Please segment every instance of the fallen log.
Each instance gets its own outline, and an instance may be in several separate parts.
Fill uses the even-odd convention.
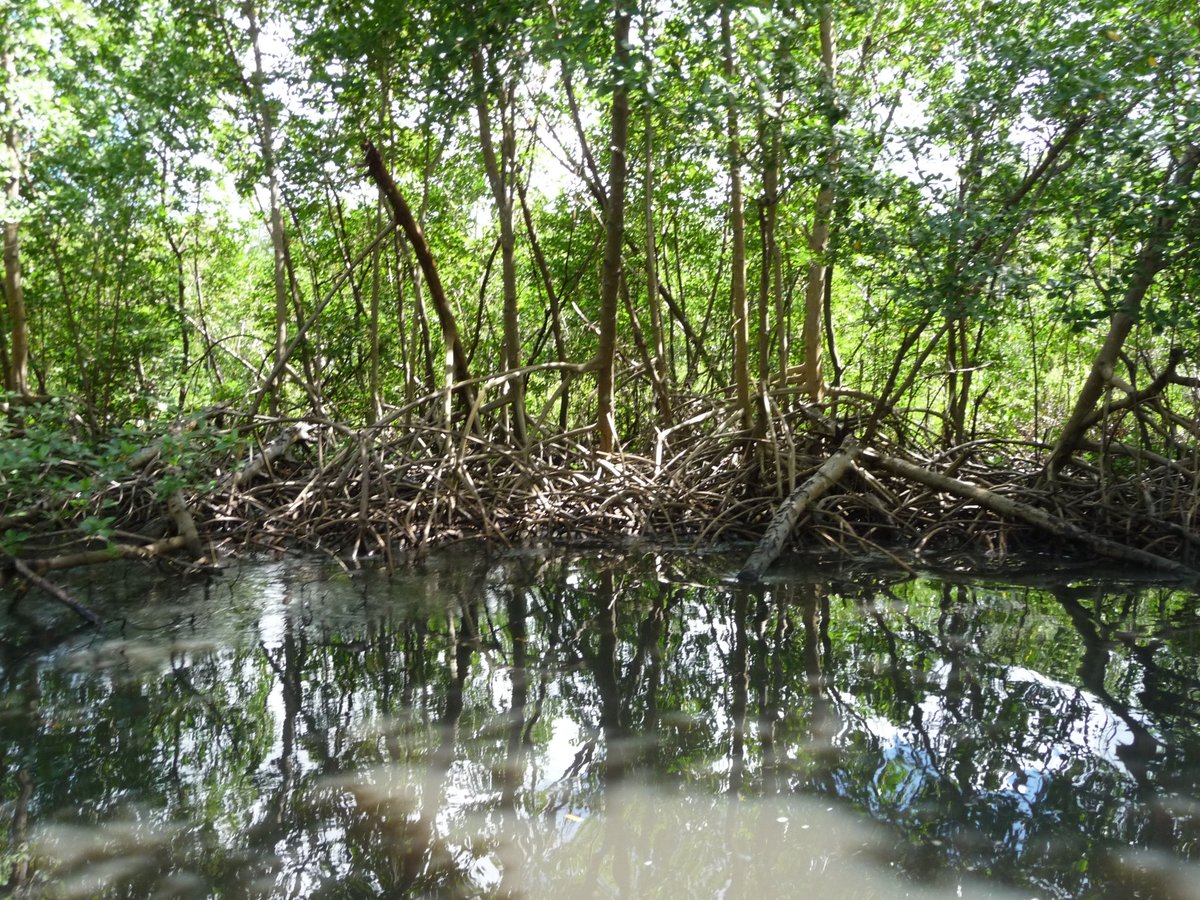
[[[796,524],[807,508],[837,483],[851,467],[861,451],[853,437],[848,436],[838,451],[828,458],[814,474],[789,495],[777,509],[761,539],[737,577],[740,582],[752,582],[760,579],[762,575],[778,557]]]
[[[1056,536],[1080,544],[1105,557],[1133,562],[1187,578],[1199,578],[1200,573],[1176,561],[1093,534],[1067,520],[1027,504],[1016,501],[975,484],[934,472],[907,461],[866,450],[862,456],[866,461],[890,473],[919,483],[939,491],[970,500],[999,515],[1027,523]]]
[[[104,563],[120,559],[139,559],[148,560],[164,556],[176,550],[184,548],[188,545],[188,538],[182,535],[177,535],[146,545],[111,544],[101,549],[83,551],[52,557],[26,561],[29,568],[40,574],[45,572]]]
[[[231,487],[240,488],[245,486],[272,463],[281,458],[296,443],[311,440],[311,426],[306,423],[296,423],[286,428],[263,448],[262,452],[253,457],[236,473],[232,473],[218,489],[222,491]]]

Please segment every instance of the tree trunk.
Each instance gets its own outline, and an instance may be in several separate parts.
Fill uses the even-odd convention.
[[[260,151],[268,185],[269,223],[274,260],[275,320],[275,356],[277,361],[284,358],[287,345],[288,298],[289,286],[286,259],[286,238],[281,208],[280,190],[274,143],[274,117],[265,93],[265,77],[259,40],[260,29],[254,0],[246,0],[243,10],[248,20],[248,32],[254,60],[254,70],[251,77],[252,100],[258,120]],[[279,413],[280,385],[267,385],[270,392],[270,409],[273,416]]]
[[[368,325],[369,335],[369,391],[366,421],[368,425],[374,424],[382,416],[380,364],[379,312],[382,277],[382,250],[379,245],[372,251],[371,264],[372,282]],[[382,207],[384,199],[381,195],[376,202],[376,232],[380,231],[383,222]]]
[[[615,355],[619,292],[622,269],[622,257],[627,161],[626,157],[629,108],[627,81],[630,68],[629,39],[631,15],[623,0],[616,0],[614,7],[614,56],[612,70],[615,86],[612,102],[608,197],[605,212],[606,239],[601,284],[600,307],[600,332],[598,346],[597,426],[600,452],[611,453],[616,447],[616,434],[613,393],[615,377]]]
[[[23,395],[28,394],[28,339],[26,310],[23,293],[18,214],[17,209],[20,199],[20,180],[21,168],[16,120],[15,100],[6,92],[4,99],[4,111],[8,124],[5,142],[8,159],[8,170],[5,174],[5,205],[3,230],[4,290],[8,326],[11,330],[11,344],[4,372],[6,390]],[[11,89],[16,80],[15,62],[6,50],[0,50],[0,70]]]
[[[10,361],[8,347],[8,335],[7,306],[6,302],[0,302],[0,384],[6,391],[10,382]]]
[[[646,300],[650,315],[652,348],[653,354],[652,379],[655,393],[659,428],[670,428],[672,415],[661,303],[658,293],[658,267],[655,230],[654,199],[653,142],[654,138],[653,109],[647,105],[645,123],[644,189],[645,224]]]
[[[413,313],[416,327],[413,331],[409,354],[413,388],[415,392],[417,360],[419,356],[422,365],[425,389],[432,390],[437,382],[428,316],[424,300],[424,287],[419,263],[414,265],[406,241],[407,236],[398,231],[395,239],[397,264],[408,277],[413,289]],[[398,274],[398,283],[403,283]]]
[[[369,326],[369,394],[367,412],[367,424],[371,426],[383,416],[380,346],[380,308],[384,281],[387,265],[383,247],[378,245],[372,253],[372,285]],[[392,138],[391,105],[391,47],[387,45],[380,47],[378,125],[383,135]],[[395,285],[397,297],[399,338],[397,345],[406,389],[411,382],[403,316],[402,284],[398,276]],[[380,232],[387,199],[377,186],[376,211],[376,232]]]
[[[190,365],[190,337],[187,319],[186,300],[187,278],[183,246],[177,243],[169,228],[164,232],[176,264],[176,312],[180,336],[181,348],[178,395],[179,408],[184,408],[186,400]]]
[[[404,294],[405,288],[406,268],[402,251],[404,245],[402,236],[396,231],[394,251],[390,258],[392,278],[395,285],[396,297],[395,314],[397,326],[397,341],[404,386],[404,404],[411,404],[415,398],[417,385],[414,360],[418,355],[417,349],[419,326],[409,326]]]
[[[518,181],[517,188],[530,245],[548,299],[551,322],[551,330],[555,347],[556,361],[561,362],[568,362],[561,308],[562,304],[538,237],[528,203],[524,186]],[[568,427],[569,393],[570,374],[563,372],[560,377],[560,410],[559,421],[560,429],[565,432]]]
[[[824,92],[829,131],[824,173],[818,190],[810,239],[810,260],[806,284],[804,329],[805,359],[805,389],[815,403],[823,398],[825,388],[822,365],[822,316],[828,270],[824,257],[827,252],[834,199],[834,187],[840,158],[834,126],[839,115],[836,94],[836,50],[831,6],[821,5],[819,16],[820,47]]]
[[[5,275],[4,286],[8,323],[11,329],[11,347],[6,374],[5,390],[24,395],[28,393],[28,343],[27,324],[22,282],[22,274],[19,249],[19,224],[15,221],[5,221],[4,226],[4,247],[3,251]]]
[[[972,363],[968,350],[968,328],[971,321],[958,309],[947,320],[947,393],[943,435],[943,442],[946,449],[950,449],[966,441],[965,432],[965,421],[967,404],[969,399]]]
[[[211,338],[204,306],[204,294],[199,264],[199,253],[193,253],[191,263],[191,281],[197,309],[197,320],[200,332],[205,344],[204,357],[207,365],[217,386],[223,387],[225,380],[216,352],[217,342]]]
[[[777,384],[781,390],[786,388],[789,364],[789,333],[786,324],[786,309],[782,273],[782,255],[778,242],[779,186],[783,154],[784,72],[791,58],[791,49],[787,39],[781,37],[776,48],[774,64],[775,91],[774,98],[775,106],[774,115],[765,117],[760,132],[761,151],[763,155],[761,230],[762,254],[760,293],[759,378],[764,392],[769,384],[771,363],[770,355],[771,317],[773,311],[776,343]]]
[[[500,154],[498,158],[491,128],[491,112],[488,100],[483,50],[477,48],[472,55],[472,71],[475,82],[476,102],[481,150],[499,222],[503,301],[502,369],[512,371],[521,367],[513,211],[514,201],[512,183],[515,173],[515,135],[509,119],[512,85],[501,88],[498,109],[501,122]],[[512,418],[510,433],[511,441],[518,446],[526,445],[526,429],[524,403],[524,378],[514,377],[504,382]]]
[[[772,133],[773,127],[766,116],[760,121],[759,140],[763,158],[763,175],[762,194],[759,207],[760,263],[757,319],[758,328],[757,341],[757,375],[760,392],[765,393],[770,380],[770,327],[775,230],[777,215],[777,199],[778,171],[773,156],[774,142]]]
[[[947,247],[941,291],[946,299],[946,393],[942,423],[942,442],[946,450],[965,442],[965,411],[969,402],[972,362],[968,349],[969,309],[979,302],[985,287],[975,279],[964,283],[963,275],[986,246],[978,239],[965,248],[958,239],[952,240]],[[969,128],[970,146],[966,157],[958,171],[958,190],[954,216],[964,220],[969,217],[969,209],[981,202],[981,192],[986,184],[985,165],[987,151],[981,128],[973,125]]]
[[[1151,229],[1137,256],[1128,285],[1119,308],[1111,317],[1109,330],[1075,403],[1072,413],[1065,425],[1047,463],[1047,476],[1054,478],[1079,445],[1090,422],[1097,404],[1110,380],[1124,342],[1135,324],[1145,296],[1158,272],[1168,265],[1167,251],[1177,219],[1187,202],[1187,189],[1193,181],[1200,158],[1200,145],[1190,145],[1167,179],[1164,193],[1175,194],[1170,202],[1155,204],[1163,211],[1154,217]]]
[[[745,279],[745,229],[740,162],[740,154],[736,100],[732,95],[728,98],[727,121],[728,157],[730,184],[730,219],[732,238],[731,312],[734,343],[734,378],[737,404],[742,413],[743,425],[749,428],[753,415],[750,387],[749,366],[749,329]],[[723,5],[721,11],[721,28],[724,58],[724,73],[728,90],[732,91],[735,76],[733,46],[728,6]]]
[[[782,91],[776,94],[777,112],[775,118],[765,117],[760,130],[760,142],[763,155],[763,178],[760,211],[760,230],[761,252],[758,321],[758,370],[759,390],[764,395],[768,394],[771,381],[771,320],[774,313],[776,344],[776,384],[780,390],[786,389],[789,358],[789,336],[785,318],[785,301],[782,280],[782,260],[778,242],[779,180],[782,151],[782,129],[778,116],[782,115],[783,103]],[[766,405],[759,403],[760,421]],[[765,420],[758,423],[760,432],[765,428]]]
[[[470,375],[465,351],[461,342],[453,311],[442,285],[434,259],[420,227],[394,181],[388,173],[377,150],[369,141],[365,141],[364,147],[368,172],[387,198],[416,255],[437,312],[454,379],[462,384],[456,389],[465,412],[470,412],[474,405],[474,390],[470,383]]]

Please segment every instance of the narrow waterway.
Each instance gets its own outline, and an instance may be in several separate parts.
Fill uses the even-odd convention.
[[[33,595],[0,616],[0,893],[42,897],[793,897],[1200,897],[1200,598],[1193,592],[1080,570],[986,581],[944,574],[913,577],[877,567],[794,564],[764,586],[746,590],[730,580],[742,558],[633,549],[622,552],[446,552],[393,577],[314,560],[243,564],[215,580],[186,582],[135,569],[93,573],[72,590],[107,618],[103,629],[79,629]]]

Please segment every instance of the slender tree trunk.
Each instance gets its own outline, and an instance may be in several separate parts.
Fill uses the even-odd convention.
[[[525,188],[518,180],[516,185],[532,253],[546,292],[550,310],[552,336],[554,341],[557,362],[567,362],[567,352],[562,317],[562,303],[540,243],[528,203]],[[560,376],[560,429],[566,432],[568,423],[570,373],[562,372]]]
[[[1111,317],[1109,331],[1096,356],[1088,376],[1081,389],[1070,417],[1065,425],[1047,463],[1047,474],[1053,479],[1081,442],[1097,404],[1110,381],[1124,343],[1136,322],[1145,297],[1156,275],[1169,264],[1167,252],[1178,217],[1188,204],[1187,189],[1193,181],[1200,158],[1200,145],[1190,145],[1168,176],[1164,193],[1173,194],[1172,202],[1155,204],[1162,211],[1155,216],[1151,229],[1136,258],[1128,285],[1119,308]]]
[[[822,317],[828,268],[824,257],[827,252],[834,199],[834,186],[840,158],[834,126],[837,115],[836,84],[836,47],[831,5],[825,4],[820,7],[819,23],[821,63],[829,126],[829,144],[825,156],[825,168],[818,191],[810,240],[810,260],[806,284],[804,329],[805,361],[805,389],[813,401],[820,402],[825,390],[822,356]]]
[[[977,282],[964,283],[963,276],[976,253],[982,251],[983,245],[977,243],[964,247],[957,238],[948,245],[941,292],[947,301],[946,326],[946,397],[942,422],[942,443],[947,450],[963,442],[964,414],[969,394],[970,363],[967,352],[968,300],[978,301],[983,287]],[[981,129],[973,126],[970,131],[971,144],[967,157],[959,171],[959,184],[955,215],[967,219],[969,207],[979,202],[979,194],[984,184],[984,166],[986,150]]]
[[[561,64],[561,78],[574,129],[580,145],[582,159],[579,165],[579,174],[591,194],[601,208],[605,207],[608,201],[602,186],[599,170],[587,136],[573,84],[573,73],[565,57]],[[561,43],[564,37],[555,4],[549,4],[553,19],[555,40]]]
[[[757,312],[757,377],[760,393],[765,393],[770,374],[770,306],[771,302],[772,248],[775,212],[772,201],[775,187],[772,183],[775,172],[770,156],[770,139],[767,133],[768,126],[764,116],[759,125],[760,145],[764,153],[763,168],[763,191],[758,206],[758,214],[760,249],[760,259]]]
[[[367,414],[367,424],[374,424],[382,415],[380,371],[379,311],[382,280],[382,246],[377,246],[372,252],[372,284],[370,298],[369,321],[369,392]],[[381,194],[376,203],[376,234],[381,230],[383,223],[382,206],[384,199]]]
[[[409,405],[417,397],[417,377],[416,372],[419,340],[428,341],[428,332],[420,290],[419,276],[414,270],[408,257],[406,245],[399,229],[394,232],[394,253],[390,254],[389,267],[395,290],[395,317],[397,332],[397,343],[404,388],[404,403]],[[396,130],[392,109],[391,70],[392,48],[390,44],[381,48],[380,79],[380,127],[387,140],[389,146],[395,144]],[[411,275],[413,288],[413,324],[410,325],[405,299],[405,279]],[[431,351],[426,347],[424,354],[430,387],[435,383],[431,371]],[[388,201],[381,188],[379,192],[381,205]],[[426,170],[428,170],[428,135],[426,135]],[[407,422],[412,414],[410,409],[405,415]]]
[[[424,289],[420,266],[414,264],[403,235],[397,232],[395,241],[397,262],[408,276],[413,290],[413,311],[416,327],[412,336],[410,359],[414,360],[420,356],[424,371],[425,387],[432,390],[437,382],[428,315],[424,299]],[[411,363],[413,382],[416,378],[416,361]]]
[[[0,303],[0,385],[7,391],[10,381],[10,361],[8,345],[7,303]]]
[[[972,383],[983,335],[983,325],[978,326],[973,342],[971,335],[971,320],[961,313],[948,322],[948,362],[950,373],[948,384],[948,392],[944,442],[947,449],[957,446],[971,439],[967,427],[967,412],[970,405]]]
[[[785,110],[783,85],[786,71],[791,59],[791,47],[787,40],[781,40],[776,55],[776,117],[770,124],[770,137],[769,158],[764,176],[764,194],[770,210],[769,233],[771,274],[775,321],[777,368],[777,384],[781,390],[787,387],[790,358],[790,330],[788,320],[788,299],[785,295],[783,279],[783,255],[778,236],[779,182],[783,158],[783,127],[782,120]]]
[[[834,267],[831,261],[827,266],[823,302],[824,331],[829,362],[833,375],[832,386],[841,387],[844,368],[841,362],[837,348],[836,337],[832,311],[832,290]]]
[[[6,206],[3,232],[4,290],[7,314],[7,324],[11,331],[11,343],[4,372],[6,390],[24,395],[28,393],[28,344],[27,317],[23,291],[18,213],[21,167],[14,98],[7,92],[4,97],[4,116],[8,123],[5,139],[8,170],[5,174],[5,200]],[[15,64],[7,49],[0,49],[0,70],[11,89],[16,80]]]
[[[945,412],[944,416],[942,441],[946,449],[954,447],[961,443],[959,422],[956,413],[959,406],[960,386],[960,375],[964,365],[960,361],[959,349],[960,345],[959,334],[965,330],[966,319],[957,308],[953,314],[947,317],[946,348],[945,362],[947,374]],[[962,305],[956,302],[956,306]]]
[[[176,263],[176,312],[181,344],[181,352],[178,394],[178,402],[180,409],[184,407],[187,395],[188,377],[190,366],[190,336],[186,308],[186,284],[187,280],[183,246],[177,243],[173,235],[168,228],[166,235],[168,243]]]
[[[246,0],[242,8],[248,20],[248,32],[255,66],[250,81],[253,95],[250,99],[255,106],[258,123],[260,151],[268,185],[269,223],[274,260],[275,318],[275,357],[277,361],[285,357],[287,343],[287,336],[289,280],[286,261],[286,238],[282,213],[280,190],[274,142],[274,115],[265,92],[265,76],[260,45],[260,27],[254,0]],[[270,391],[270,411],[274,415],[279,413],[280,384],[266,386]]]
[[[404,400],[406,404],[410,403],[416,398],[416,379],[413,359],[416,355],[416,327],[409,328],[404,292],[405,269],[403,257],[401,252],[402,238],[397,234],[395,252],[391,257],[392,278],[395,285],[396,300],[397,343],[399,348],[404,387]],[[412,336],[412,344],[410,349],[410,332]]]
[[[475,81],[476,103],[481,148],[499,222],[503,300],[503,335],[502,344],[503,368],[510,372],[521,367],[513,211],[514,203],[512,184],[515,174],[515,135],[509,118],[513,87],[510,83],[502,88],[498,109],[501,122],[500,154],[498,158],[493,137],[485,74],[485,61],[482,49],[476,49],[472,56],[472,70]],[[505,386],[512,418],[511,439],[517,446],[524,446],[527,442],[524,402],[524,380],[518,377],[507,380]]]
[[[461,383],[456,391],[466,412],[474,406],[475,392],[470,383],[470,374],[465,351],[461,342],[452,307],[442,285],[435,261],[421,229],[399,189],[387,171],[376,148],[368,140],[364,145],[368,172],[387,198],[418,259],[438,315],[448,356],[448,367],[454,379]]]
[[[380,346],[380,309],[386,266],[384,248],[380,244],[372,253],[372,288],[370,304],[369,335],[369,393],[367,413],[367,424],[373,424],[381,418],[383,409],[382,400]],[[385,44],[379,51],[379,118],[378,123],[382,133],[391,138],[391,47]],[[398,343],[406,387],[409,383],[406,348],[404,342],[402,287],[398,278],[396,284],[400,338]],[[380,232],[385,212],[386,198],[379,188],[376,203],[376,233]]]
[[[601,452],[611,453],[616,447],[616,431],[614,409],[615,356],[619,294],[622,268],[627,161],[626,157],[629,108],[627,81],[630,66],[629,39],[631,15],[623,0],[614,0],[614,44],[613,75],[616,86],[612,98],[610,151],[608,192],[605,212],[606,240],[601,282],[598,358],[597,415],[598,445]]]
[[[15,221],[7,221],[4,225],[4,263],[5,275],[4,286],[8,323],[11,329],[11,349],[7,367],[5,389],[23,395],[28,393],[28,340],[26,311],[24,301],[19,244],[19,224]]]
[[[633,340],[635,348],[651,378],[652,384],[652,395],[657,396],[654,381],[654,359],[637,311],[633,303],[627,278],[622,277],[620,288],[621,299],[629,318],[630,334]],[[634,419],[633,431],[641,431],[640,404],[641,397],[634,393],[634,399],[637,403]]]
[[[205,343],[205,361],[217,385],[223,387],[224,383],[224,376],[216,352],[216,344],[211,338],[204,307],[204,295],[202,281],[200,274],[198,253],[193,253],[191,264],[193,294],[195,298],[200,333]]]
[[[737,404],[742,413],[743,424],[749,427],[753,414],[751,399],[749,368],[749,317],[746,293],[745,222],[743,205],[737,108],[735,98],[730,95],[727,112],[728,159],[730,183],[730,220],[732,236],[731,260],[732,264],[731,293],[731,305],[734,351],[734,378]],[[721,28],[724,58],[724,75],[730,91],[735,77],[733,44],[728,5],[721,5]]]
[[[644,189],[645,226],[646,288],[646,300],[650,315],[653,362],[652,377],[660,427],[667,428],[671,426],[672,412],[664,337],[664,330],[661,303],[658,293],[658,269],[654,209],[654,191],[653,148],[654,136],[653,109],[647,105],[645,123]]]
[[[762,254],[759,305],[759,337],[758,341],[760,389],[765,393],[769,386],[771,362],[770,349],[772,311],[775,319],[774,326],[777,349],[777,384],[781,390],[786,388],[789,359],[789,335],[785,320],[786,313],[782,280],[782,260],[778,241],[779,185],[783,153],[782,138],[785,109],[783,85],[791,58],[791,49],[788,39],[781,36],[775,48],[773,67],[775,109],[760,120],[759,137],[763,161],[762,196],[760,219]]]
[[[790,283],[785,291],[783,272],[783,250],[780,245],[777,228],[773,245],[772,273],[775,310],[775,327],[777,335],[776,348],[778,367],[776,377],[778,386],[781,390],[787,387],[790,361],[790,340],[791,336],[790,311],[792,288]]]

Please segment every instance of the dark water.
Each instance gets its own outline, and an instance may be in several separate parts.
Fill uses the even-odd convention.
[[[1200,897],[1200,602],[1188,591],[1065,574],[1025,586],[808,567],[752,592],[728,582],[739,559],[637,551],[591,555],[449,553],[393,578],[308,561],[247,565],[207,584],[156,580],[144,573],[74,590],[111,619],[102,631],[75,631],[71,621],[0,617],[0,883],[20,896],[237,897],[515,896],[529,897]],[[45,617],[47,600],[29,597],[19,611]]]

